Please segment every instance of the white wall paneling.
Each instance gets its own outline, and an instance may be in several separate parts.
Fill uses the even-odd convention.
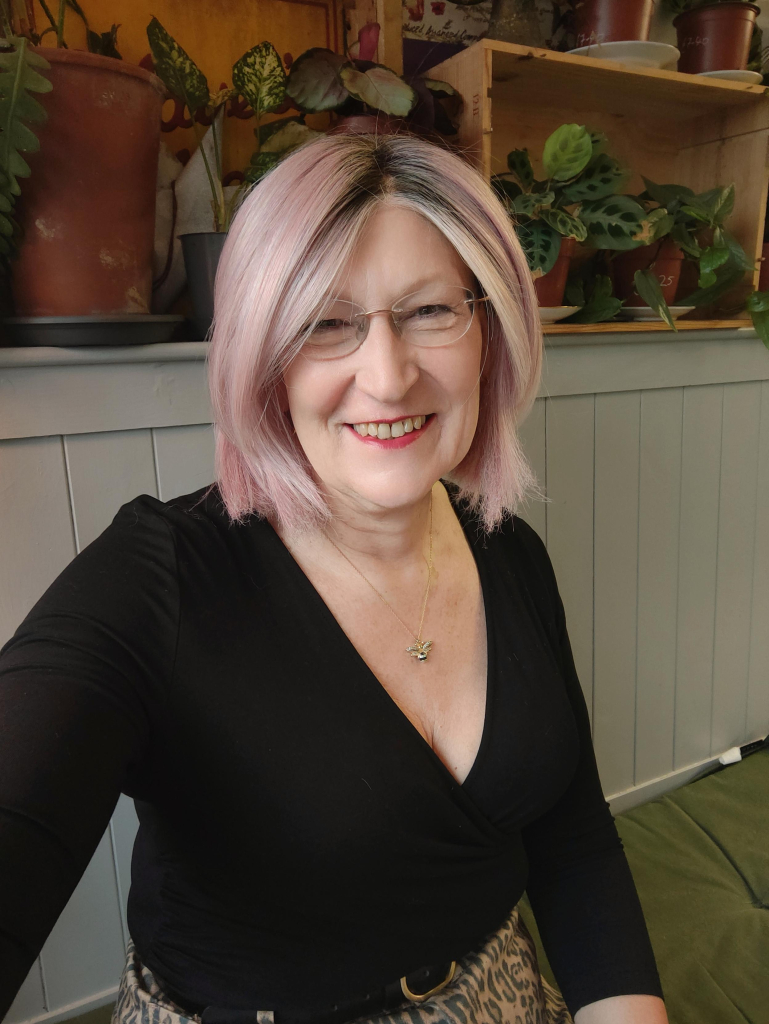
[[[576,664],[592,720],[595,746],[605,792],[616,812],[694,778],[720,751],[769,733],[769,378],[769,353],[750,329],[699,332],[554,336],[548,339],[540,394],[520,431],[522,444],[548,501],[529,500],[519,511],[546,542],[555,568]],[[0,349],[0,644],[8,638],[31,606],[67,562],[107,526],[120,506],[143,492],[168,500],[209,483],[213,477],[213,439],[205,380],[205,343],[112,350]],[[101,1005],[115,996],[127,937],[125,913],[136,819],[131,800],[121,797],[102,841],[11,1009],[6,1024],[50,1023]]]

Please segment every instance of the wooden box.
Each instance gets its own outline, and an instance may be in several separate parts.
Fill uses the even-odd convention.
[[[505,171],[508,151],[528,146],[536,170],[544,139],[561,124],[571,122],[604,131],[609,139],[609,153],[635,172],[624,190],[633,194],[643,190],[642,174],[659,183],[680,183],[698,191],[735,182],[735,209],[727,225],[751,258],[761,258],[769,172],[769,91],[763,87],[657,69],[644,68],[487,39],[483,39],[430,70],[430,77],[450,82],[464,97],[458,144],[487,177]],[[758,284],[758,262],[753,283]],[[631,325],[611,324],[612,329]]]

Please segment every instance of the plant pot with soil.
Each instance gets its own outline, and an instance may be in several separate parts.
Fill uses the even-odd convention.
[[[729,70],[744,70],[747,66],[759,8],[755,4],[738,0],[720,0],[716,2],[703,2],[699,0],[668,0],[672,9],[679,12],[673,23],[676,28],[678,37],[677,46],[681,53],[677,67],[680,72],[695,74],[708,71]]]

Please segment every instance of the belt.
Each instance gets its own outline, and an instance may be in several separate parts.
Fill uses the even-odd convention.
[[[372,1015],[397,1008],[406,1002],[418,1005],[444,989],[454,978],[456,971],[456,961],[451,961],[417,970],[368,994],[364,997],[336,1004],[324,1010],[308,1015],[284,1014],[278,1010],[274,1016],[274,1024],[343,1024],[363,1015]],[[213,1006],[193,1007],[184,998],[177,998],[176,994],[161,982],[165,992],[178,1006],[201,1016],[203,1024],[260,1024],[268,1016],[255,1010],[231,1009]]]

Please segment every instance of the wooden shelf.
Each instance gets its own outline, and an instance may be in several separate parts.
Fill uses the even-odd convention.
[[[556,323],[543,325],[543,333],[548,334],[616,333],[631,333],[655,331],[668,331],[671,335],[675,333],[662,321],[629,322],[611,321],[597,324],[570,324]],[[701,330],[752,328],[752,322],[748,319],[734,319],[732,320],[680,320],[676,321],[678,329],[686,331]]]
[[[769,91],[765,87],[642,67],[483,39],[430,70],[430,76],[450,82],[464,98],[457,140],[459,148],[487,177],[507,170],[506,155],[513,148],[528,148],[535,168],[545,140],[561,123],[575,122],[607,133],[610,153],[633,172],[624,190],[632,194],[644,190],[642,175],[661,183],[683,183],[698,192],[735,182],[735,206],[728,227],[757,265],[752,282],[757,286],[769,180]]]

